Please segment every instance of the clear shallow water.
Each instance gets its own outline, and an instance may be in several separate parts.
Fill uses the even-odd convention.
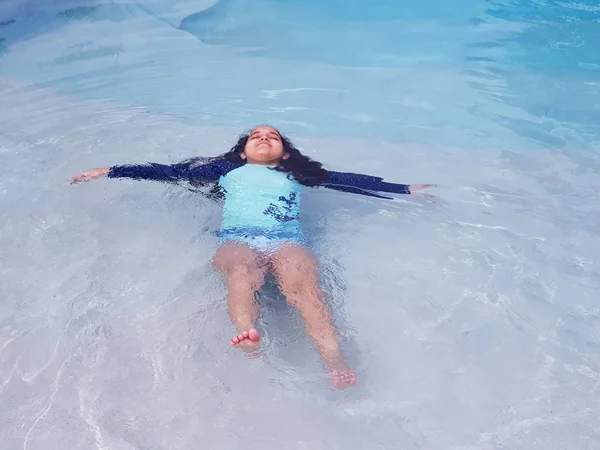
[[[599,374],[598,171],[598,9],[590,2],[461,2],[454,4],[372,2],[368,11],[362,3],[274,2],[208,2],[51,2],[44,5],[0,2],[3,53],[0,62],[0,202],[1,206],[0,405],[2,449],[103,448],[114,449],[251,448],[594,449],[598,447]],[[173,161],[197,154],[210,155],[227,150],[241,130],[268,121],[286,130],[305,151],[332,168],[377,174],[397,182],[439,182],[436,204],[408,198],[386,203],[315,190],[305,199],[305,222],[313,234],[346,352],[360,373],[360,388],[342,393],[331,391],[296,316],[270,287],[265,290],[265,356],[250,361],[225,346],[232,331],[223,305],[224,287],[209,265],[216,246],[209,232],[218,222],[218,206],[178,187],[104,180],[76,187],[66,185],[68,177],[86,168],[133,161]]]

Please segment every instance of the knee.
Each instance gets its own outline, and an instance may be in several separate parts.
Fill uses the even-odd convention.
[[[306,300],[319,297],[320,291],[317,280],[310,272],[305,272],[298,270],[293,270],[280,275],[280,287],[282,291],[292,303],[298,298],[302,298]]]
[[[264,275],[263,271],[249,265],[243,264],[236,264],[229,268],[227,272],[227,284],[229,289],[244,290],[250,290],[254,291],[259,289],[264,280]]]
[[[316,260],[310,251],[299,247],[283,248],[274,258],[273,264],[281,289],[286,296],[294,298],[301,297],[315,297],[315,294],[319,294],[319,286],[318,268]]]
[[[329,311],[324,302],[324,294],[316,284],[299,281],[295,283],[288,283],[281,286],[283,294],[285,295],[288,303],[293,307],[300,311],[303,317],[311,322],[328,317]]]

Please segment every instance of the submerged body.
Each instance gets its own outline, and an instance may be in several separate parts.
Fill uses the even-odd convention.
[[[220,230],[216,233],[220,240],[220,245],[213,260],[214,265],[224,276],[227,289],[228,312],[239,333],[230,341],[231,346],[257,347],[261,338],[255,326],[259,311],[254,296],[264,283],[266,271],[273,272],[283,293],[290,304],[299,310],[305,321],[307,334],[312,338],[330,374],[332,384],[339,389],[356,384],[355,372],[346,365],[340,351],[330,313],[324,302],[325,293],[321,290],[317,262],[313,254],[306,246],[306,239],[300,224],[300,205],[302,191],[307,187],[321,187],[380,198],[389,198],[388,193],[406,194],[434,185],[409,185],[384,182],[382,178],[361,174],[327,171],[319,164],[302,155],[290,142],[271,127],[257,127],[250,134],[242,136],[232,151],[199,166],[194,159],[173,165],[151,164],[114,166],[110,168],[87,171],[73,178],[72,182],[88,181],[102,176],[175,182],[185,181],[195,184],[210,185],[225,198]]]

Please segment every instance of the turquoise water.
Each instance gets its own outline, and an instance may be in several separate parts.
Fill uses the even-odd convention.
[[[26,1],[0,0],[0,413],[2,449],[136,449],[255,448],[272,449],[598,449],[597,413],[600,409],[600,267],[600,155],[600,7],[592,1],[467,1],[251,0]],[[251,359],[226,347],[233,331],[225,310],[223,282],[210,267],[218,243],[211,233],[219,223],[220,206],[184,189],[153,183],[107,180],[76,186],[67,185],[69,177],[88,168],[147,161],[166,163],[225,152],[241,132],[261,122],[278,126],[305,152],[329,168],[374,174],[399,183],[438,183],[435,203],[412,197],[385,201],[317,190],[307,192],[301,216],[311,235],[346,354],[360,376],[357,389],[333,392],[297,316],[270,284],[263,292],[263,356]]]
[[[339,3],[231,0],[218,2],[198,2],[194,12],[194,2],[180,2],[181,11],[165,2],[70,2],[55,2],[45,7],[16,8],[1,30],[6,55],[2,61],[3,74],[40,86],[85,98],[110,98],[126,105],[146,107],[150,112],[173,115],[195,123],[246,126],[250,123],[281,122],[289,132],[318,135],[372,136],[432,143],[432,132],[439,136],[438,142],[486,147],[516,144],[513,134],[528,138],[527,147],[590,147],[572,134],[590,136],[597,133],[598,109],[597,7],[588,2],[567,3],[463,1],[456,3],[429,1],[415,3],[379,1],[366,4],[361,1]],[[44,47],[44,54],[34,57],[17,49],[34,40]],[[62,29],[70,38],[54,45],[42,44]]]

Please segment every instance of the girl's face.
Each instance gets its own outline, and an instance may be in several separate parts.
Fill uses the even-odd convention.
[[[241,157],[251,164],[268,165],[278,165],[281,159],[286,159],[290,156],[285,154],[282,140],[278,131],[271,127],[265,126],[261,126],[254,129],[249,136],[243,153]]]

